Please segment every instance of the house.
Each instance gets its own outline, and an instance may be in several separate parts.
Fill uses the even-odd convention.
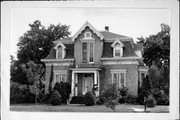
[[[135,44],[132,38],[122,35],[117,34],[110,32],[109,28],[110,27],[106,26],[104,31],[99,31],[94,28],[88,21],[79,29],[76,34],[71,37],[66,38],[54,41],[54,46],[47,57],[41,61],[46,63],[45,89],[45,93],[49,93],[49,87],[54,87],[55,83],[60,81],[67,82],[71,83],[71,95],[75,96],[79,96],[83,95],[88,91],[92,90],[92,88],[96,88],[95,92],[97,97],[101,93],[105,86],[110,83],[117,83],[119,88],[126,87],[128,88],[128,92],[129,94],[137,96],[138,92],[138,87],[141,86],[142,80],[146,73],[147,69],[142,61],[142,46],[139,42]]]

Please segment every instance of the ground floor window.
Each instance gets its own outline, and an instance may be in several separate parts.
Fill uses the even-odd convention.
[[[54,78],[53,82],[54,80],[53,85],[54,86],[56,82],[60,82],[58,83],[63,82],[67,82],[67,71],[55,70],[54,73]]]
[[[126,87],[126,70],[111,70],[112,76],[112,82],[117,84],[117,85],[119,88]]]

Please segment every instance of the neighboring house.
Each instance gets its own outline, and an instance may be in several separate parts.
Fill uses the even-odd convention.
[[[107,25],[104,31],[98,31],[87,21],[79,30],[74,36],[54,41],[54,46],[47,57],[41,61],[44,61],[46,65],[45,90],[45,94],[49,92],[49,87],[53,88],[56,82],[61,82],[59,81],[68,82],[71,84],[71,94],[74,96],[79,96],[84,95],[87,91],[91,91],[92,88],[96,88],[96,97],[100,94],[107,84],[112,83],[117,83],[119,88],[126,87],[128,88],[128,92],[129,94],[137,96],[138,91],[138,87],[141,86],[142,80],[146,73],[147,69],[142,61],[142,45],[139,43],[135,44],[132,38],[126,36],[113,33],[109,31],[109,27]]]

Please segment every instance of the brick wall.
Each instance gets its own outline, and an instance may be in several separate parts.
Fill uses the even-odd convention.
[[[86,28],[79,36],[75,41],[74,46],[74,56],[76,61],[75,61],[77,65],[81,63],[82,63],[82,42],[79,40],[83,39],[85,31],[86,32],[91,32],[92,34],[92,38],[96,39],[95,40],[94,53],[94,63],[96,64],[100,62],[100,59],[102,55],[103,43],[97,36],[97,35],[92,32],[93,31],[88,28]]]
[[[104,77],[105,78],[101,77],[100,82],[100,89],[101,93],[106,84],[111,83],[112,83],[112,78],[111,71],[109,70],[116,69],[126,69],[126,87],[128,87],[128,92],[129,94],[137,96],[138,88],[138,68],[136,67],[139,67],[135,64],[125,64],[121,65],[104,65],[105,71]],[[102,77],[102,72],[101,75]]]

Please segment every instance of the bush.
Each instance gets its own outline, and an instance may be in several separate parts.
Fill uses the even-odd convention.
[[[111,97],[107,99],[105,103],[106,107],[107,107],[113,110],[114,112],[116,108],[116,107],[118,104],[118,99],[112,99]]]
[[[63,82],[59,82],[61,83],[57,82],[54,87],[53,90],[57,90],[61,96],[62,98],[62,103],[65,103],[66,105],[68,98],[69,100],[69,98],[71,91],[71,87],[69,83]]]
[[[121,96],[127,96],[128,88],[124,87],[122,88],[120,88],[119,91]]]
[[[100,105],[104,104],[105,99],[104,101],[103,97],[99,96],[97,97],[96,98],[95,104]]]
[[[50,94],[44,94],[42,97],[42,102],[46,104],[50,102],[49,101],[51,96]]]
[[[107,107],[113,110],[114,112],[116,107],[116,106],[118,103],[118,101],[121,95],[120,96],[120,91],[118,89],[116,84],[108,84],[102,93],[102,95],[105,101],[106,107]]]
[[[84,104],[87,106],[91,106],[95,104],[95,98],[94,94],[90,91],[89,91],[85,94],[84,99]]]
[[[50,99],[50,103],[53,105],[60,105],[62,103],[62,99],[61,96],[57,90],[54,90],[52,94]]]
[[[73,96],[70,102],[70,104],[84,104],[84,96]]]
[[[26,96],[27,92],[27,87],[25,85],[21,85],[18,83],[14,82],[10,82],[10,103],[13,104],[18,103],[22,103],[26,102],[26,100],[27,94]]]
[[[133,95],[129,95],[131,94],[127,95],[126,100],[125,98],[125,103],[132,104],[137,104],[138,100],[137,102],[137,97]]]
[[[152,92],[154,96],[155,100],[156,98],[157,104],[158,105],[169,105],[169,99],[167,95],[165,94],[164,90],[160,89],[153,89]]]
[[[155,107],[156,101],[154,98],[154,96],[153,98],[151,94],[150,96],[148,96],[147,100],[146,98],[146,103],[147,107]]]

